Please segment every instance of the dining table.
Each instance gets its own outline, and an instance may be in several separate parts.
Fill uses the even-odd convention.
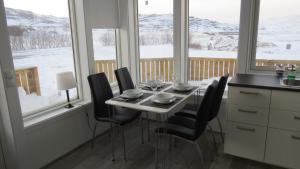
[[[148,113],[155,115],[156,119],[160,124],[160,125],[164,125],[167,120],[169,116],[177,112],[183,108],[190,100],[190,98],[194,96],[194,102],[198,102],[199,101],[197,95],[198,94],[200,94],[200,87],[196,86],[192,86],[191,90],[185,91],[181,91],[175,90],[174,85],[169,83],[163,83],[162,87],[158,88],[156,91],[152,91],[151,88],[143,87],[139,88],[143,94],[143,95],[136,99],[126,99],[121,96],[123,95],[119,95],[114,97],[104,102],[108,105],[114,106],[118,106],[126,108],[138,110],[147,113],[147,118],[149,118]],[[150,99],[159,93],[168,93],[173,94],[176,98],[176,100],[171,103],[167,104],[159,104],[155,103]],[[155,162],[157,165],[157,151],[155,155],[156,162]],[[150,139],[149,131],[148,131],[148,138]]]

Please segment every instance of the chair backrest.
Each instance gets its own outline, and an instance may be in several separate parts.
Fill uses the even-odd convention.
[[[127,68],[128,67],[125,67],[117,69],[115,71],[116,80],[117,79],[120,92],[120,94],[124,93],[122,92],[128,89],[133,89],[134,87],[134,85],[130,74]]]
[[[228,78],[229,74],[222,76],[219,81],[218,84],[215,95],[212,108],[209,116],[208,121],[210,121],[214,119],[218,114],[222,100],[225,89],[227,82]]]
[[[196,116],[197,116],[196,120],[196,124],[199,128],[199,125],[205,124],[207,123],[210,116],[210,114],[212,107],[214,104],[215,96],[217,89],[218,85],[218,81],[215,81],[211,84],[210,84],[206,90],[200,105],[197,112]]]
[[[88,80],[91,91],[92,96],[93,100],[94,108],[94,114],[96,118],[109,118],[109,106],[105,104],[105,101],[111,99],[113,96],[113,94],[108,80],[104,72],[100,73],[91,75],[88,76]]]

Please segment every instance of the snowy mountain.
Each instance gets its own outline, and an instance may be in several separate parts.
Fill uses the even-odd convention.
[[[20,10],[19,9],[5,8],[7,21],[9,26],[19,26],[36,28],[47,27],[68,27],[69,25],[69,21],[67,18],[61,17],[50,16],[46,15],[42,15],[36,14],[30,11]]]
[[[72,43],[70,24],[68,18],[59,17],[43,15],[36,14],[30,11],[9,8],[5,8],[9,34],[10,36],[10,41],[13,52],[14,51],[29,49],[42,49],[62,47],[71,47]]]
[[[36,14],[30,11],[8,8],[6,8],[7,19],[11,42],[12,50],[36,49],[45,48],[68,47],[72,44],[70,25],[69,19],[67,18]],[[190,48],[199,49],[230,51],[237,50],[239,26],[237,25],[201,18],[191,16],[189,19],[189,29],[190,31],[189,40]],[[259,47],[266,48],[272,48],[280,46],[279,41],[284,46],[291,36],[294,37],[295,41],[299,41],[298,35],[300,31],[300,16],[289,16],[287,17],[269,19],[263,22],[259,29],[260,37],[258,44]],[[173,44],[173,15],[169,14],[151,14],[149,15],[139,15],[139,35],[140,45],[156,45]],[[104,34],[96,31],[93,39],[104,46],[113,44],[113,33],[108,33]],[[277,37],[280,35],[280,39],[272,39],[272,33],[276,33]],[[288,36],[284,35],[291,34]]]
[[[141,32],[152,31],[167,31],[173,29],[173,15],[169,14],[163,14],[159,15],[154,14],[150,15],[139,15],[139,22],[140,30]],[[202,32],[238,32],[238,28],[239,29],[237,25],[229,24],[206,19],[198,18],[191,16],[189,19],[190,31],[195,32],[193,31]]]

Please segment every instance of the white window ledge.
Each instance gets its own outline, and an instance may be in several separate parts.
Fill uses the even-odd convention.
[[[27,131],[29,131],[33,129],[34,128],[47,124],[51,123],[51,121],[61,118],[69,117],[75,113],[83,112],[77,110],[81,108],[85,108],[87,109],[90,104],[91,106],[92,101],[76,101],[72,103],[74,106],[73,108],[69,109],[65,108],[62,106],[59,107],[49,111],[41,112],[39,115],[30,117],[24,118],[24,129]],[[119,93],[119,89],[117,85],[111,87],[114,95],[118,95]]]
[[[46,112],[48,113],[43,113],[40,115],[33,117],[29,117],[25,119],[24,120],[24,128],[25,130],[29,130],[38,126],[43,125],[50,122],[51,120],[68,117],[74,114],[74,113],[83,112],[81,111],[77,111],[78,109],[88,107],[91,103],[91,101],[77,101],[79,102],[72,103],[74,107],[70,109],[62,107],[58,107],[58,108],[51,111]]]

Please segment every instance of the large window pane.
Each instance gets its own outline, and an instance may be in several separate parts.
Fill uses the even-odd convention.
[[[108,79],[111,84],[115,84],[116,83],[116,79],[114,73],[114,71],[117,67],[116,37],[115,29],[93,29],[93,45],[94,51],[95,69],[96,73],[105,72],[106,75]]]
[[[75,76],[74,60],[72,42],[68,2],[67,0],[30,0],[26,1],[22,0],[4,0],[9,33],[10,41],[18,87],[22,112],[24,116],[61,104],[66,103],[66,92],[57,90],[56,78],[56,74],[67,71],[72,71]],[[72,99],[78,98],[77,89],[75,88],[70,90],[70,94]]]
[[[300,54],[300,24],[299,20],[300,12],[299,8],[300,6],[300,0],[261,0],[259,16],[259,21],[257,41],[256,46],[256,58],[252,63],[252,68],[269,69],[273,69],[275,64],[295,64],[300,66]]]
[[[241,0],[189,0],[189,46],[188,79],[189,83],[208,83],[213,79],[228,73],[233,76],[235,72],[237,54],[239,33],[239,26],[240,6]]]
[[[143,82],[156,79],[157,77],[162,76],[165,81],[171,81],[174,70],[173,49],[173,0],[138,0],[138,12],[139,34],[140,65],[140,80]]]

